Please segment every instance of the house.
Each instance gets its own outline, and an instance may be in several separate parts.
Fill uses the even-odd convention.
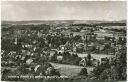
[[[99,48],[100,52],[102,50],[104,50],[105,46],[106,45],[100,45]]]
[[[79,61],[79,66],[84,66],[85,68],[86,64],[87,66],[85,58],[82,58],[80,62]]]
[[[26,64],[30,65],[33,61],[33,59],[28,59],[27,61],[26,59]]]
[[[114,47],[112,48],[116,47],[113,45],[116,43],[111,43],[111,47]]]
[[[96,39],[99,40],[104,40],[105,39],[104,36],[97,36]]]
[[[64,56],[57,56],[57,61],[60,62],[62,61],[63,57]]]
[[[54,56],[54,54],[58,51],[51,50],[50,53],[49,57],[50,55],[50,57]]]
[[[15,44],[17,45],[18,41],[16,37],[14,43]]]
[[[99,66],[100,62],[99,60],[95,59],[93,59],[92,62],[92,66],[96,67]]]
[[[75,47],[73,47],[73,52],[76,52],[77,48]]]
[[[37,65],[36,67],[35,65],[34,71],[37,72],[38,68],[42,66],[41,65]]]
[[[60,50],[64,51],[65,49],[65,45],[60,45]]]

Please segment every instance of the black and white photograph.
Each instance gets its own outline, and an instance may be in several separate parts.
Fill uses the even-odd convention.
[[[127,36],[127,1],[1,1],[1,81],[35,81],[58,82],[116,82],[126,82],[127,78]]]

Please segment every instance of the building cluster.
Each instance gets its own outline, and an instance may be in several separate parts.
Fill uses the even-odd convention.
[[[50,29],[49,28],[47,32],[44,31],[46,30],[33,30],[25,29],[11,30],[3,31],[2,40],[2,66],[6,65],[6,66],[10,65],[9,66],[15,65],[14,66],[26,64],[29,66],[31,64],[36,63],[53,62],[65,64],[70,64],[86,66],[97,66],[100,64],[104,64],[109,63],[110,58],[115,55],[117,51],[121,49],[122,47],[126,47],[126,33],[122,32],[123,31],[117,32],[110,29],[109,30],[105,28],[97,27],[76,26],[64,26],[62,27],[58,27]],[[40,65],[34,68],[37,69],[37,67],[40,67]],[[27,24],[26,27],[27,29]]]

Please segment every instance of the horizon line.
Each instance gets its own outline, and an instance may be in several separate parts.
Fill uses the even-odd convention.
[[[49,19],[51,20],[38,20],[34,19],[36,20],[0,20],[3,21],[18,21],[16,22],[20,21],[18,22],[23,21],[124,21],[122,20],[127,21],[127,19],[114,20],[94,20],[96,19],[92,20],[86,20],[74,19],[69,20],[63,19],[59,20],[61,19],[53,20]]]

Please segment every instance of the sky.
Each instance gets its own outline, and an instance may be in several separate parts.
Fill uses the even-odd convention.
[[[18,21],[29,20],[104,20],[111,21],[118,20],[122,20],[126,19],[126,2],[124,1],[120,2],[122,1],[69,1],[71,2],[63,1],[3,1],[1,7],[1,16],[2,20]]]

